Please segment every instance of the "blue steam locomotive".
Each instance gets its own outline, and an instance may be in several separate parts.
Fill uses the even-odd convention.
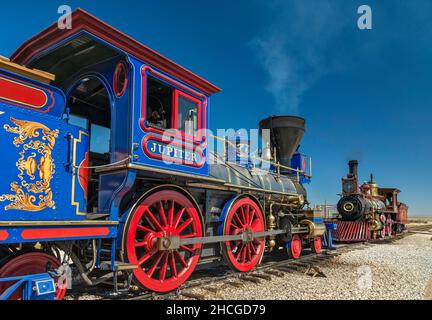
[[[297,151],[305,130],[305,120],[297,117],[270,117],[260,123],[260,128],[270,130],[270,138],[258,159],[244,154],[250,143],[236,136],[232,139],[222,137],[226,152],[218,155],[211,150],[209,127],[211,96],[221,90],[217,87],[82,10],[72,12],[73,28],[61,30],[56,23],[25,42],[10,58],[0,58],[0,139],[1,143],[0,226],[0,299],[62,299],[72,282],[71,271],[79,274],[83,282],[90,286],[113,280],[117,290],[127,290],[132,282],[147,290],[165,293],[174,290],[188,280],[199,262],[223,258],[232,268],[240,272],[250,271],[261,262],[264,252],[285,248],[291,258],[298,258],[305,247],[320,253],[325,226],[323,220],[309,208],[304,184],[311,180],[311,171],[307,158]]]

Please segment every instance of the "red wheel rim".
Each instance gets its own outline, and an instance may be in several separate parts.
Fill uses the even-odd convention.
[[[294,235],[292,238],[290,245],[288,249],[289,256],[294,259],[296,259],[300,258],[302,250],[302,241],[299,235]]]
[[[165,190],[153,194],[146,198],[137,208],[133,214],[126,231],[126,257],[129,263],[140,266],[134,272],[135,280],[146,289],[158,292],[168,292],[174,290],[183,284],[193,272],[199,260],[202,244],[182,246],[177,250],[165,251],[159,250],[157,245],[158,241],[163,235],[184,238],[202,237],[202,223],[198,212],[192,202],[180,193],[172,190]]]
[[[0,268],[0,278],[19,276],[27,275],[44,273],[48,271],[53,271],[59,268],[61,264],[56,258],[45,253],[37,252],[32,252],[19,255],[11,259]],[[55,296],[58,300],[62,300],[66,294],[67,288],[64,281],[60,286],[57,282],[57,291]],[[9,298],[9,300],[22,300],[22,287],[14,292]],[[14,283],[12,282],[8,282],[6,283],[0,283],[0,295],[9,287]]]
[[[317,254],[321,253],[322,249],[322,238],[320,237],[316,237],[312,242],[312,251]]]
[[[243,233],[244,231],[261,232],[265,231],[265,221],[261,210],[257,204],[250,198],[243,198],[236,201],[232,206],[225,218],[224,235],[234,235]],[[234,241],[228,241],[222,244],[222,252],[229,265],[235,270],[242,272],[247,272],[255,268],[256,265],[259,264],[263,255],[265,246],[265,238],[256,239],[256,238],[246,243],[240,240]]]

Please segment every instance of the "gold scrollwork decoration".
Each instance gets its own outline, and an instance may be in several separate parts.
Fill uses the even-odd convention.
[[[11,188],[12,194],[4,195],[0,195],[0,202],[10,201],[11,203],[5,207],[5,210],[19,210],[36,212],[49,208],[55,209],[55,204],[53,197],[51,186],[51,181],[55,172],[55,164],[52,157],[52,153],[59,130],[52,130],[40,123],[10,118],[11,122],[16,126],[4,125],[5,131],[18,135],[14,138],[13,143],[17,148],[21,148],[16,166],[19,172],[18,176],[19,182],[15,181],[11,183]]]

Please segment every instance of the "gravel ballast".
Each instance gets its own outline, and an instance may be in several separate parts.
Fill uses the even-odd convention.
[[[320,269],[325,273],[325,278],[307,276],[301,272],[288,273],[281,277],[273,276],[271,280],[255,284],[251,282],[244,282],[244,286],[238,288],[230,286],[227,290],[226,286],[215,294],[201,288],[197,288],[189,291],[204,295],[210,299],[243,299],[247,300],[256,299],[284,300],[289,299],[329,299],[334,300],[347,299],[351,300],[368,299],[390,300],[397,299],[432,299],[432,243],[430,235],[415,234],[391,243],[375,244],[368,246],[361,250],[346,252],[320,265]],[[222,283],[218,283],[214,287],[225,285]]]

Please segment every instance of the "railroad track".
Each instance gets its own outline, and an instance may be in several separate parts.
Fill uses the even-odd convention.
[[[420,225],[412,226],[408,226],[407,231],[409,233],[414,233],[427,234],[431,234],[432,236],[432,226],[431,224],[428,224],[424,225]]]
[[[262,264],[249,273],[238,273],[233,271],[222,262],[214,264],[211,268],[204,265],[199,266],[189,281],[176,291],[168,294],[162,294],[150,292],[143,292],[135,293],[132,289],[132,293],[116,295],[106,293],[110,289],[95,288],[91,290],[86,290],[85,294],[94,296],[102,299],[123,300],[145,300],[188,299],[203,300],[216,297],[219,291],[234,287],[237,288],[242,287],[249,282],[257,284],[272,280],[275,277],[281,277],[291,273],[302,273],[307,276],[316,277],[326,277],[319,266],[344,253],[353,251],[366,249],[377,244],[388,244],[401,239],[413,233],[428,233],[432,228],[432,224],[408,227],[406,233],[388,238],[373,240],[367,242],[337,245],[337,250],[325,250],[320,254],[309,253],[296,260],[288,260],[285,252],[283,250],[264,256]],[[205,294],[197,294],[191,290],[198,287],[199,286]],[[75,291],[75,296],[80,296],[79,292]]]

